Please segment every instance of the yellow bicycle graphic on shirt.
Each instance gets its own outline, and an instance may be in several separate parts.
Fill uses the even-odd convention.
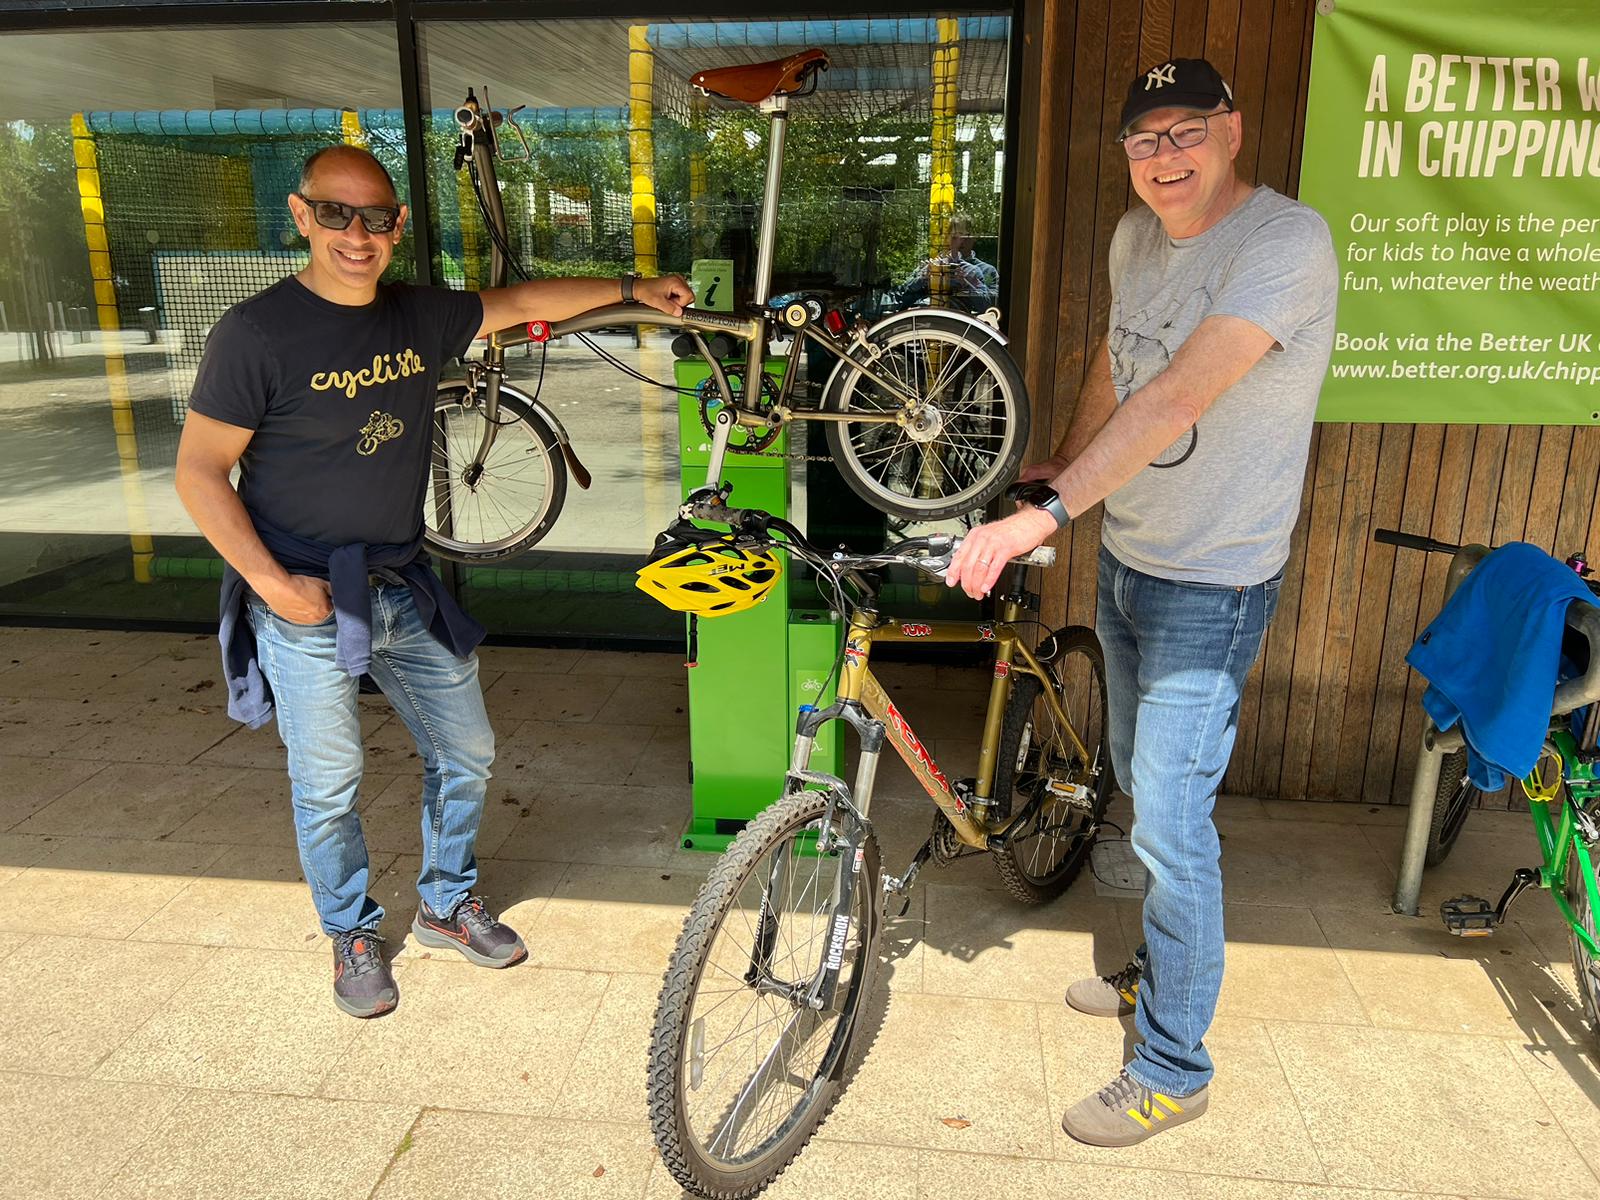
[[[400,437],[404,431],[403,422],[387,413],[375,410],[360,431],[360,439],[357,446],[358,453],[364,456],[371,456],[381,443]]]

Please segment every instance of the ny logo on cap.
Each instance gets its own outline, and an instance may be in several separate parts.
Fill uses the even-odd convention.
[[[1168,62],[1148,72],[1145,88],[1146,91],[1164,86],[1175,82],[1176,63]]]

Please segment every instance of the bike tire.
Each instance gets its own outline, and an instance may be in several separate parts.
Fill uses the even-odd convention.
[[[475,455],[486,420],[481,406],[462,407],[469,389],[460,381],[441,384],[436,394],[431,433],[432,447],[424,506],[425,544],[429,550],[454,561],[475,565],[498,562],[520,554],[544,538],[561,513],[567,489],[567,470],[556,431],[527,401],[503,386],[499,396],[500,426],[482,475],[470,484],[456,464]],[[447,479],[451,535],[440,533],[443,514],[439,508],[440,484]]]
[[[1600,1040],[1600,980],[1593,969],[1594,962],[1587,948],[1575,932],[1569,930],[1569,941],[1576,986],[1581,997],[1586,1019],[1594,1036]],[[1580,926],[1594,938],[1597,931],[1597,916],[1590,904],[1587,889],[1575,848],[1569,851],[1565,882],[1565,896]],[[1566,803],[1574,803],[1569,793],[1566,798]]]
[[[664,1165],[687,1192],[714,1200],[744,1200],[768,1187],[802,1150],[838,1099],[862,1007],[875,981],[881,920],[878,845],[868,829],[853,829],[856,851],[827,856],[792,854],[788,849],[824,816],[826,796],[819,791],[787,794],[757,817],[735,838],[710,872],[687,916],[664,978],[649,1050],[647,1087],[651,1128]],[[689,1093],[703,1084],[712,1059],[704,1058],[705,1022],[723,1003],[738,1011],[748,991],[752,1010],[762,997],[749,982],[713,961],[721,932],[736,913],[731,929],[750,929],[749,912],[739,906],[740,896],[775,851],[787,854],[790,864],[833,864],[832,870],[846,869],[848,860],[859,864],[850,930],[839,946],[841,963],[849,963],[848,986],[841,972],[835,1024],[793,1108],[778,1111],[782,1120],[774,1133],[744,1154],[717,1155],[690,1113]],[[710,965],[735,981],[731,999],[698,1006]],[[708,1093],[708,1111],[722,1116],[724,1129],[733,1123],[748,1091],[777,1047],[776,1043],[730,1107]],[[813,936],[798,949],[831,952],[830,938]],[[781,1041],[805,1012],[790,1002],[793,1015],[779,1037]],[[789,1083],[796,1070],[785,1061],[779,1086]],[[754,956],[731,958],[754,971]],[[763,906],[756,909],[758,928],[767,909],[763,887]],[[715,1044],[713,1055],[734,1040],[730,1037]],[[693,1046],[699,1012],[699,1051]]]
[[[959,407],[947,418],[942,415],[932,441],[919,442],[900,426],[828,421],[825,428],[830,451],[847,485],[861,498],[890,515],[924,521],[956,517],[981,508],[995,498],[1014,477],[1028,444],[1029,408],[1024,379],[1000,338],[957,318],[923,310],[893,318],[871,336],[872,367],[920,396],[938,345],[952,354],[934,380],[938,398],[953,393]],[[822,407],[825,412],[879,414],[899,408],[899,404],[881,393],[859,370],[843,362],[830,379]],[[955,487],[947,490],[941,471]]]
[[[996,758],[994,801],[1002,813],[1028,801],[1052,769],[1088,788],[1088,809],[1065,801],[1046,801],[1034,823],[1039,831],[992,854],[1007,893],[1023,904],[1038,905],[1058,897],[1072,884],[1087,861],[1115,784],[1109,745],[1104,657],[1096,634],[1086,627],[1067,627],[1054,632],[1041,646],[1041,661],[1069,719],[1095,760],[1085,763],[1059,729],[1039,730],[1053,716],[1040,699],[1044,685],[1033,675],[1016,675],[1003,717]]]
[[[1465,825],[1467,819],[1483,793],[1468,780],[1466,750],[1462,748],[1445,755],[1440,765],[1440,773],[1426,847],[1425,864],[1429,867],[1437,866],[1447,859]]]

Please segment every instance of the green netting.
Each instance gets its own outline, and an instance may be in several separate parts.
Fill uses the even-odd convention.
[[[117,120],[122,114],[91,114],[95,140],[119,319],[124,329],[159,329],[165,362],[140,355],[140,370],[164,369],[170,404],[166,411],[145,404],[134,410],[141,461],[148,466],[174,463],[181,424],[207,332],[226,309],[305,265],[305,242],[294,227],[285,198],[297,185],[302,163],[312,152],[341,140],[337,112],[320,128],[268,134],[186,132],[193,120],[175,124],[181,132],[119,132],[116,126],[152,123]],[[407,181],[403,130],[397,119],[388,127],[362,129],[366,143],[392,174],[404,201]],[[397,250],[387,278],[412,278],[415,259],[408,236]]]

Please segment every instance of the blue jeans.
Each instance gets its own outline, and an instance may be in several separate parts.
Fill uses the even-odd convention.
[[[1133,849],[1148,871],[1143,909],[1144,967],[1135,1021],[1143,1040],[1127,1070],[1139,1083],[1175,1097],[1191,1094],[1209,1082],[1214,1068],[1202,1041],[1214,1017],[1225,962],[1219,838],[1212,819],[1215,799],[1235,742],[1240,695],[1274,610],[1281,577],[1247,587],[1169,581],[1132,570],[1101,549],[1096,626],[1106,660],[1109,741],[1118,783],[1134,800]]]
[[[356,809],[364,758],[357,704],[358,680],[335,666],[335,623],[333,618],[312,627],[285,621],[253,596],[249,604],[261,668],[273,691],[279,734],[287,749],[295,826],[301,862],[323,930],[329,935],[377,926],[384,912],[369,894],[369,858]],[[422,624],[408,588],[379,583],[372,588],[372,675],[411,733],[424,764],[422,814],[423,863],[418,892],[435,914],[446,915],[477,881],[474,846],[494,754],[494,740],[479,684],[477,656],[458,658],[433,637]]]

